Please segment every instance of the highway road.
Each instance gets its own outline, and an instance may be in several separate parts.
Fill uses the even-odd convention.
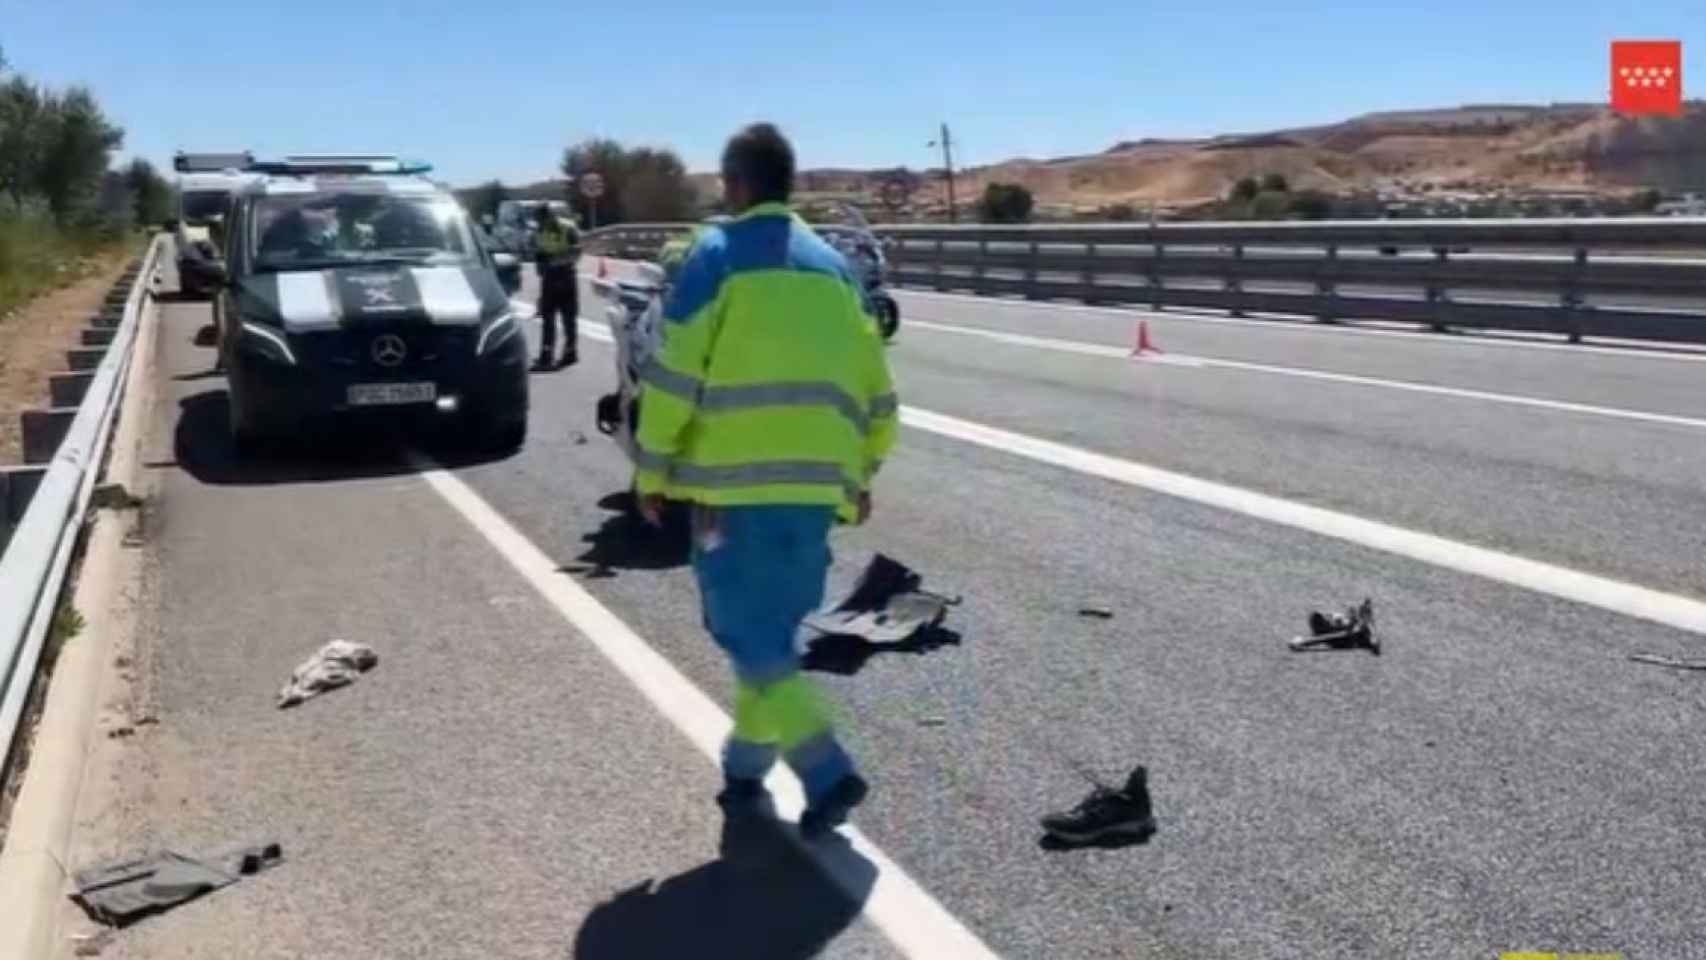
[[[617,509],[628,470],[591,422],[595,398],[612,387],[611,354],[586,301],[581,366],[534,377],[532,440],[513,457],[473,462],[432,446],[357,439],[334,450],[239,466],[222,436],[224,385],[196,338],[205,304],[160,305],[159,383],[135,697],[160,723],[100,747],[82,814],[84,859],[165,841],[187,851],[278,838],[291,859],[278,869],[121,933],[104,957],[946,957],[956,950],[1014,957],[1493,957],[1505,950],[1616,952],[1629,960],[1706,956],[1699,865],[1706,849],[1703,676],[1629,661],[1634,652],[1705,656],[1706,357],[902,293],[904,326],[890,353],[908,425],[879,485],[873,523],[838,535],[833,594],[878,550],[919,569],[930,587],[965,597],[948,618],[958,642],[906,653],[814,645],[808,659],[845,716],[848,742],[875,785],[852,846],[804,852],[773,837],[727,837],[710,802],[717,776],[707,750],[731,696],[724,663],[700,630],[696,594],[679,545],[641,531]],[[1150,769],[1161,831],[1145,845],[1061,852],[1041,843],[1035,818],[1141,763]],[[351,688],[282,712],[271,697],[295,664],[332,636],[374,643],[381,664]],[[1374,598],[1385,654],[1287,652],[1310,610]],[[1125,356],[1141,318],[1164,355]]]

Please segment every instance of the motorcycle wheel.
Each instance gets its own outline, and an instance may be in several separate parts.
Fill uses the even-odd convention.
[[[891,298],[885,297],[878,301],[878,307],[877,318],[880,334],[885,341],[892,339],[898,330],[900,319],[898,304]]]

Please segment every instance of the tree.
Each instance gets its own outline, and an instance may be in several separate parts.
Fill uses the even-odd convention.
[[[591,138],[565,150],[561,168],[567,179],[568,200],[585,222],[590,222],[591,204],[575,186],[584,173],[598,173],[604,181],[603,194],[596,202],[598,224],[609,224],[642,220],[680,220],[692,218],[698,199],[681,160],[672,150],[650,147],[626,148],[616,141],[602,138]]]
[[[1280,173],[1274,172],[1264,176],[1261,183],[1261,190],[1272,192],[1288,192],[1290,188],[1286,177]]]
[[[1332,215],[1334,206],[1331,198],[1322,192],[1314,190],[1306,190],[1291,195],[1290,211],[1293,216],[1306,220],[1324,220]]]
[[[21,205],[26,194],[33,191],[46,135],[45,126],[47,119],[42,91],[22,76],[13,76],[0,86],[0,188],[10,195],[15,205]]]
[[[74,87],[65,92],[46,98],[45,144],[35,176],[35,184],[57,219],[66,223],[77,208],[91,200],[99,193],[102,175],[107,169],[109,153],[123,145],[123,130],[111,124],[86,88]]]
[[[1291,198],[1289,194],[1282,191],[1264,190],[1255,197],[1249,208],[1250,218],[1258,220],[1273,220],[1284,219],[1291,208]]]
[[[683,162],[672,151],[641,147],[627,153],[628,170],[621,197],[623,211],[629,220],[643,222],[677,222],[693,218],[697,196],[690,182]]]
[[[1117,202],[1102,209],[1102,219],[1111,222],[1131,222],[1139,219],[1139,213],[1136,207],[1128,202]]]
[[[472,192],[469,201],[469,211],[477,220],[489,216],[495,217],[499,206],[510,197],[510,190],[501,180],[493,179],[481,185]]]
[[[160,224],[172,217],[174,208],[174,192],[170,184],[158,173],[149,161],[136,157],[124,170],[124,179],[132,198],[134,222],[138,224]]]
[[[1034,197],[1022,184],[988,183],[978,204],[979,219],[986,223],[1021,223],[1029,220],[1034,206]]]
[[[1254,200],[1256,196],[1261,190],[1261,184],[1253,177],[1245,177],[1238,180],[1233,186],[1230,197],[1233,202],[1239,204],[1247,204]]]

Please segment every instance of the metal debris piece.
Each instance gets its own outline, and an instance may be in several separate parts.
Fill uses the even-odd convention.
[[[325,691],[348,685],[377,663],[377,653],[367,645],[337,639],[329,642],[315,654],[296,668],[290,681],[280,690],[278,706],[283,709],[296,705]]]
[[[883,554],[876,554],[846,598],[834,607],[808,616],[805,625],[825,635],[858,637],[874,643],[899,643],[926,628],[939,626],[945,617],[947,607],[960,604],[962,598],[944,596],[921,589],[922,575]]]
[[[1366,599],[1358,606],[1349,608],[1342,614],[1311,612],[1309,619],[1311,636],[1294,638],[1288,643],[1292,651],[1318,649],[1366,649],[1377,655],[1381,653],[1380,643],[1374,632],[1374,613],[1371,599]]]
[[[241,878],[278,864],[283,854],[277,842],[261,846],[250,847],[204,860],[168,851],[110,863],[76,872],[72,897],[96,922],[118,928],[237,882]]]
[[[934,727],[946,725],[946,718],[939,716],[927,716],[917,719],[920,726]]]
[[[1078,614],[1083,617],[1102,619],[1112,619],[1114,616],[1114,611],[1109,608],[1097,606],[1087,606],[1079,609]]]
[[[1628,659],[1632,661],[1684,670],[1701,671],[1706,671],[1706,660],[1691,660],[1650,653],[1631,654]]]

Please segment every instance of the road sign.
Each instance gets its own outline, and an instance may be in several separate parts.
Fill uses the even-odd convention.
[[[586,173],[579,178],[578,183],[581,194],[588,199],[596,199],[604,194],[604,181],[601,175],[597,173]]]

